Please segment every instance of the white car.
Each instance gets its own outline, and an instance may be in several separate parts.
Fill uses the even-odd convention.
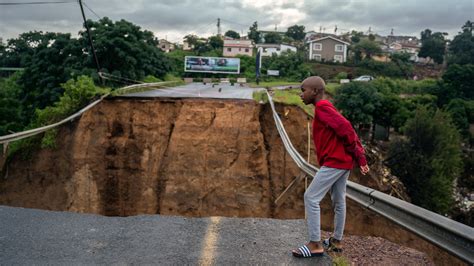
[[[366,75],[362,75],[364,76],[361,76],[353,80],[354,81],[362,81],[366,82],[370,81],[374,79],[374,77]]]

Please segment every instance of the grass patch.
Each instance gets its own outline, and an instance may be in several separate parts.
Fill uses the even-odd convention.
[[[284,86],[291,85],[298,86],[301,84],[297,82],[283,81],[269,81],[267,82],[260,82],[258,86],[256,83],[257,82],[250,82],[248,83],[249,87],[255,88],[259,88],[264,87],[264,88],[269,87]]]
[[[333,265],[338,266],[347,266],[351,265],[350,261],[345,257],[343,256],[333,256],[332,259]]]
[[[334,83],[330,83],[326,84],[326,92],[332,96],[334,96],[335,95],[337,90],[341,85],[342,84]]]
[[[305,105],[302,101],[300,97],[301,89],[287,89],[285,90],[274,90],[272,98],[273,98],[274,102],[284,103],[285,104],[298,106],[302,108],[308,115],[313,116],[314,114],[314,105]],[[266,92],[262,90],[263,91],[257,91],[253,93],[253,99],[258,102],[262,101],[263,103],[267,103],[268,101],[267,97]]]

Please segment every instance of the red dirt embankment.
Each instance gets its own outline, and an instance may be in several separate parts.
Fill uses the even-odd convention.
[[[112,98],[104,101],[83,115],[79,120],[60,128],[57,141],[57,149],[37,151],[27,162],[15,157],[8,166],[8,177],[0,179],[0,204],[4,205],[65,211],[84,212],[115,216],[127,216],[141,214],[156,214],[194,216],[264,217],[281,218],[304,218],[303,200],[304,184],[299,185],[280,207],[273,202],[300,171],[285,151],[275,126],[269,105],[263,105],[247,100],[179,99],[134,99]],[[380,236],[397,243],[424,251],[440,263],[453,260],[443,251],[351,201],[348,201],[346,232],[350,234]],[[296,149],[306,158],[308,145],[307,116],[299,107],[276,105],[285,127]],[[363,177],[354,173],[351,178],[359,183],[389,192],[375,176]],[[327,197],[322,207],[323,229],[328,230],[332,227],[331,207]],[[311,157],[314,164],[314,152],[311,145]]]

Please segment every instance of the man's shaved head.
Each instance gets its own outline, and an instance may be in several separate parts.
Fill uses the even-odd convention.
[[[307,78],[302,82],[302,83],[301,87],[304,88],[311,89],[317,93],[318,93],[325,90],[325,83],[323,79],[321,77],[317,76],[312,76]]]

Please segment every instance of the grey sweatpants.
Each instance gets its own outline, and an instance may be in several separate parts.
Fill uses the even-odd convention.
[[[323,165],[317,173],[304,195],[304,200],[307,218],[309,236],[309,240],[317,242],[321,240],[320,225],[320,203],[329,190],[335,214],[334,223],[334,232],[333,236],[335,239],[342,240],[345,222],[346,210],[346,202],[345,198],[346,192],[346,185],[350,172],[350,170],[332,168],[324,166]]]

